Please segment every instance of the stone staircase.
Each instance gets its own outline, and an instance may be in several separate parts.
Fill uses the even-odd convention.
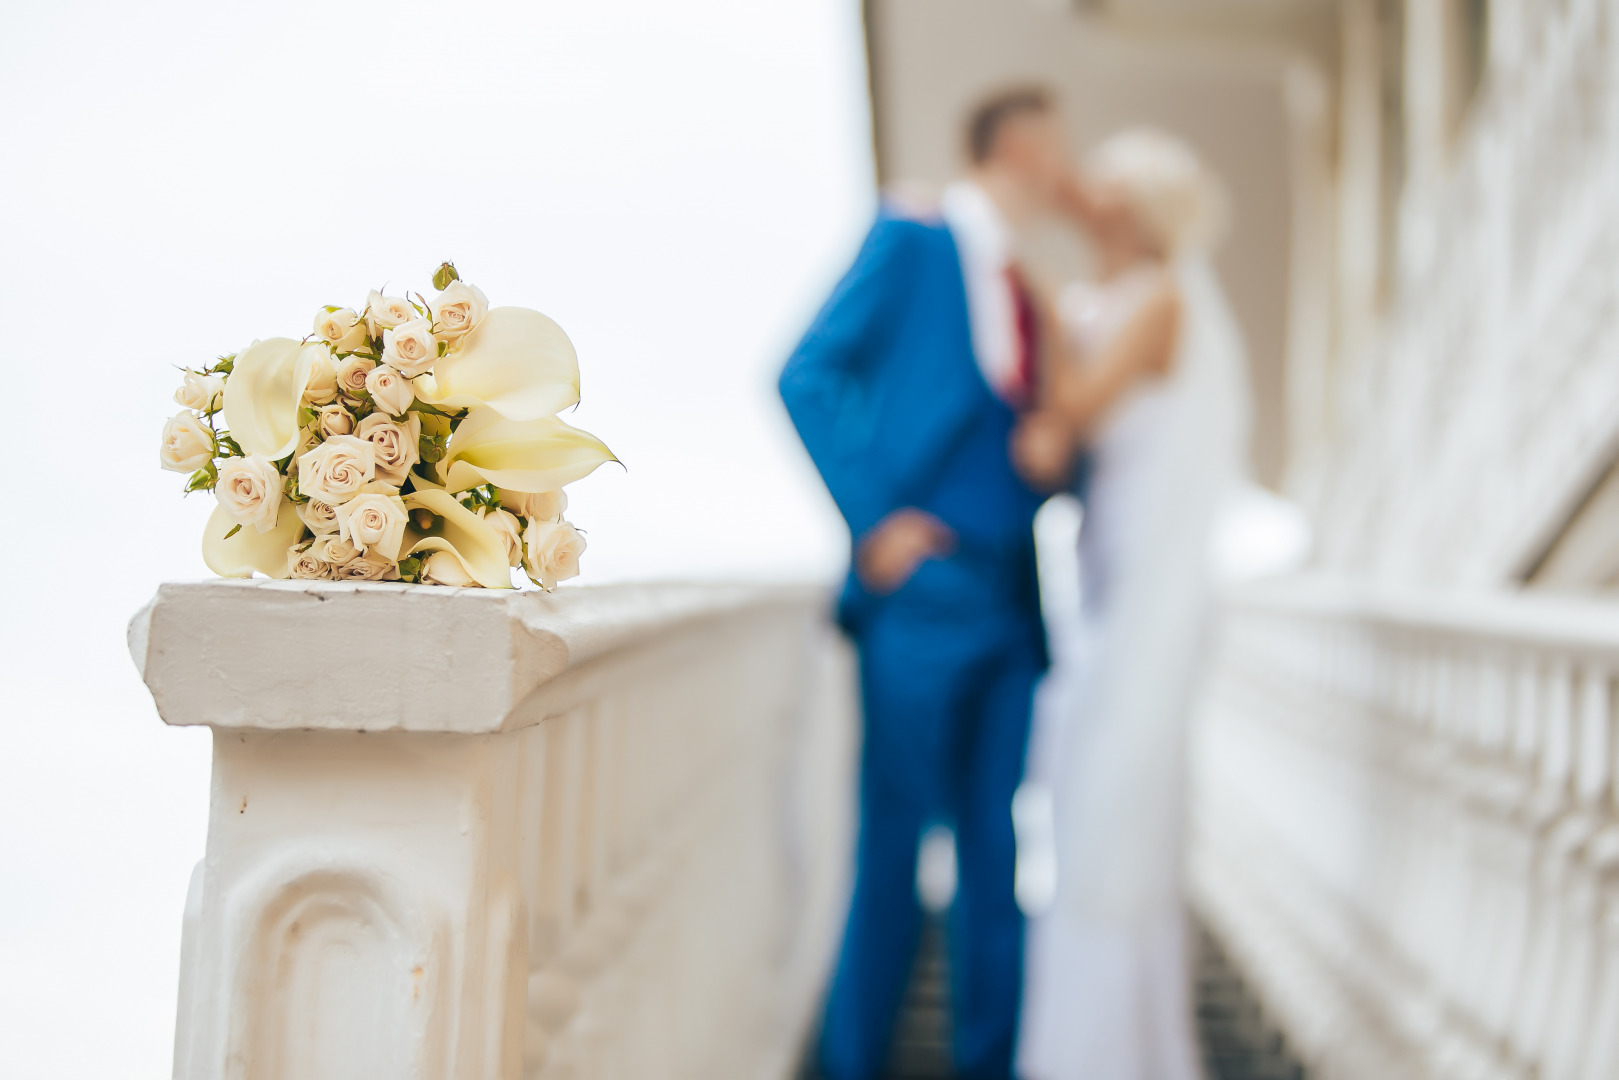
[[[1200,927],[1196,994],[1197,1024],[1203,1048],[1205,1068],[1209,1080],[1306,1080],[1308,1073],[1292,1054],[1278,1028],[1270,1022],[1217,940],[1204,928]]]
[[[1269,1022],[1219,943],[1204,929],[1199,927],[1196,984],[1197,1020],[1208,1080],[1307,1080],[1308,1074],[1291,1053],[1278,1029]],[[951,1080],[950,1051],[949,971],[944,917],[930,916],[924,927],[915,968],[895,1034],[892,1054],[885,1080]],[[805,1071],[800,1080],[817,1080],[814,1071]]]
[[[945,915],[929,915],[924,925],[915,964],[902,1011],[895,1033],[886,1080],[946,1080],[953,1075],[951,1067],[950,986]]]

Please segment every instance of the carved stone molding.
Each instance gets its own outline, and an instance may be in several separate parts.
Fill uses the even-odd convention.
[[[193,877],[186,912],[175,1074],[182,1079],[311,1080],[373,1076],[432,1078],[783,1075],[798,1050],[832,942],[847,833],[853,714],[849,662],[823,620],[824,597],[814,590],[681,586],[574,589],[551,595],[356,583],[213,582],[165,586],[130,624],[131,650],[166,722],[214,729],[214,763],[207,853]]]

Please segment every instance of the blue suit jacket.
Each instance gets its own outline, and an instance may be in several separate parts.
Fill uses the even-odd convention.
[[[987,387],[974,356],[962,267],[953,237],[941,222],[911,219],[883,209],[853,263],[786,364],[778,385],[791,418],[850,529],[854,545],[891,510],[912,506],[931,511],[957,532],[959,552],[953,559],[927,564],[901,593],[934,591],[957,609],[1008,611],[1039,617],[1032,535],[1032,516],[1042,500],[1020,481],[1007,458],[1014,413]],[[853,632],[885,601],[866,592],[851,569],[841,605],[842,622]]]

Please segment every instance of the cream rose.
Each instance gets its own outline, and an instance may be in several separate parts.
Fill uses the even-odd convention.
[[[305,347],[313,351],[309,377],[306,382],[303,394],[305,400],[316,406],[323,406],[332,402],[337,394],[337,386],[335,362],[330,350],[323,345]]]
[[[376,366],[376,361],[359,355],[351,355],[339,361],[336,370],[336,382],[338,390],[346,395],[353,396],[365,391],[369,374]]]
[[[303,545],[291,547],[288,551],[289,577],[296,579],[316,580],[330,578],[331,567],[320,559],[315,551],[316,545]]]
[[[525,554],[524,565],[530,577],[548,591],[554,589],[558,582],[576,577],[579,572],[579,559],[586,547],[585,538],[567,521],[548,522],[531,521],[525,533]]]
[[[370,337],[367,324],[353,309],[344,308],[333,311],[320,310],[315,314],[314,333],[327,342],[334,353],[348,353],[368,343]]]
[[[375,478],[375,456],[373,444],[350,434],[331,437],[298,458],[299,492],[334,506],[341,506]]]
[[[558,490],[540,493],[529,493],[497,488],[496,493],[503,506],[519,516],[544,521],[558,521],[567,508],[568,502],[565,492]]]
[[[384,330],[418,318],[418,312],[406,299],[386,296],[377,290],[370,290],[365,316],[369,325],[371,337],[381,336]]]
[[[478,510],[478,516],[506,543],[509,566],[516,567],[521,566],[523,554],[522,525],[518,518],[506,510],[497,508],[492,510],[485,508]]]
[[[422,565],[420,579],[422,583],[459,587],[475,586],[477,582],[469,575],[459,558],[447,551],[436,551],[427,556]]]
[[[397,562],[374,552],[369,552],[339,567],[333,568],[332,575],[336,580],[398,580],[400,575]]]
[[[215,412],[222,408],[225,383],[223,376],[215,374],[204,374],[187,370],[184,376],[183,385],[174,393],[174,401],[186,408],[205,413]]]
[[[414,400],[414,394],[409,380],[395,368],[386,363],[373,369],[367,377],[366,388],[370,393],[374,404],[384,413],[394,416],[403,415]]]
[[[328,438],[338,435],[348,435],[354,433],[355,421],[353,415],[346,407],[340,404],[328,404],[319,410],[316,426],[322,436]]]
[[[341,537],[361,553],[377,552],[391,560],[397,560],[407,521],[407,514],[402,500],[397,496],[390,496],[379,493],[361,493],[336,508]]]
[[[315,535],[334,534],[339,531],[336,506],[315,498],[311,498],[304,502],[296,504],[296,514]]]
[[[315,540],[310,549],[317,559],[331,566],[343,566],[363,553],[348,541],[336,535],[326,535]]]
[[[413,378],[430,370],[438,357],[438,343],[434,336],[431,321],[426,318],[418,318],[384,331],[383,336],[384,347],[382,357],[383,361],[395,367],[407,376]]]
[[[434,330],[439,338],[448,342],[455,342],[475,327],[488,312],[488,302],[481,290],[460,281],[454,281],[430,303],[430,312]]]
[[[356,429],[356,436],[370,442],[374,448],[376,477],[394,484],[402,484],[412,467],[419,463],[420,418],[415,414],[409,414],[403,425],[380,413],[374,413],[362,419]]]
[[[163,427],[160,458],[161,467],[166,470],[184,473],[191,473],[206,466],[213,456],[215,447],[212,432],[191,411],[182,411],[167,421]]]
[[[252,526],[261,534],[274,529],[282,497],[282,476],[271,461],[258,455],[225,459],[220,465],[215,491],[218,502],[233,522],[244,527]]]

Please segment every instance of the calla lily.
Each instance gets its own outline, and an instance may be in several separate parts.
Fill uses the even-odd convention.
[[[241,528],[227,539],[226,535],[236,524],[221,506],[216,506],[205,528],[202,549],[204,560],[209,569],[222,577],[249,577],[256,570],[274,578],[289,577],[288,550],[301,536],[305,526],[293,504],[283,496],[277,512],[276,525],[267,532],[261,533],[251,526]]]
[[[579,374],[576,352],[561,326],[539,312],[517,306],[492,308],[460,344],[435,362],[432,372],[414,380],[415,397],[431,405],[458,408],[486,405],[513,420],[527,420],[554,414],[579,402]]]
[[[287,456],[296,448],[299,435],[297,414],[315,362],[327,352],[325,345],[306,346],[289,338],[273,338],[256,343],[237,355],[226,385],[223,411],[231,435],[247,454],[257,454],[271,461]]]
[[[486,588],[510,588],[511,582],[506,543],[499,534],[445,491],[429,488],[403,496],[408,510],[425,509],[438,518],[430,529],[422,530],[413,523],[407,531],[405,542],[407,556],[441,551],[453,554],[474,581]]]
[[[447,455],[439,467],[449,490],[455,492],[486,483],[520,492],[533,493],[554,491],[585,476],[605,462],[618,460],[598,438],[551,416],[522,421],[505,418],[492,409],[471,409],[450,440]]]

